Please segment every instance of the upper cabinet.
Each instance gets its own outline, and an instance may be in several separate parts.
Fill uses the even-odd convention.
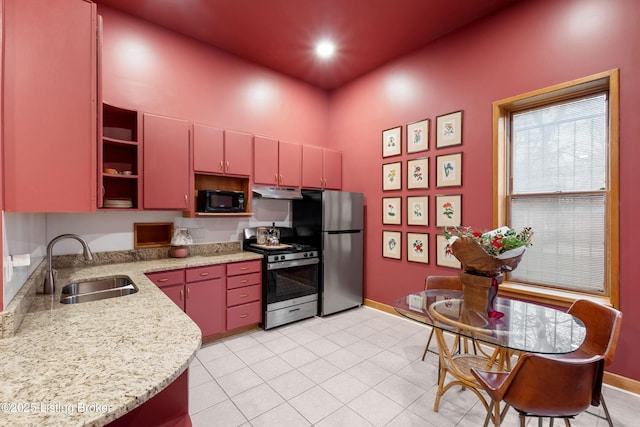
[[[139,174],[142,169],[142,160],[140,138],[138,133],[139,113],[135,111],[118,108],[110,105],[104,104],[102,108],[102,136],[98,151],[99,178],[98,199],[98,207],[114,209],[136,209],[140,207],[142,188],[142,181]]]
[[[292,187],[300,187],[301,183],[301,172],[302,146],[298,144],[281,141],[266,137],[256,136],[254,147],[254,181],[256,184]]]
[[[44,8],[42,0],[4,0],[4,7],[4,160],[5,210],[17,212],[95,212],[97,205],[97,142],[98,104],[97,81],[97,25],[96,4],[84,1],[49,0]]]
[[[144,209],[158,209],[189,210],[192,203],[192,190],[190,190],[189,137],[189,121],[182,120],[145,113],[143,117],[144,137],[143,149]]]
[[[319,147],[305,145],[302,148],[302,186],[306,188],[320,188],[338,190],[342,189],[342,157],[341,152]]]
[[[251,176],[252,152],[252,135],[245,133],[226,130],[206,125],[195,123],[193,127],[194,172],[199,173],[226,174],[230,175]]]

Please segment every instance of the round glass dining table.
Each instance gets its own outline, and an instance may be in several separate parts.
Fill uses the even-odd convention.
[[[401,315],[437,328],[496,346],[518,351],[547,354],[561,354],[575,351],[585,339],[585,327],[579,319],[561,310],[535,303],[497,297],[495,301],[495,310],[503,314],[500,318],[489,317],[488,313],[467,309],[464,304],[463,291],[447,290],[428,290],[409,295],[397,300],[394,305],[395,310]]]
[[[462,291],[437,289],[424,291],[408,295],[397,300],[394,304],[395,311],[406,317],[433,327],[438,346],[439,363],[438,384],[434,405],[434,411],[438,411],[441,396],[455,384],[472,391],[489,411],[489,405],[481,391],[481,387],[471,373],[471,368],[498,371],[508,371],[511,367],[511,358],[520,352],[531,352],[551,355],[569,353],[576,350],[584,340],[586,331],[582,321],[561,310],[539,304],[498,297],[494,300],[494,309],[503,315],[499,317],[491,317],[486,311],[482,312],[465,307]],[[465,337],[474,341],[474,353],[462,352],[459,339],[454,340],[454,344],[450,345],[445,338],[444,332],[452,334],[455,338]],[[454,379],[445,384],[446,375],[451,375]],[[504,417],[499,415],[499,407],[495,405],[496,413],[493,417]]]

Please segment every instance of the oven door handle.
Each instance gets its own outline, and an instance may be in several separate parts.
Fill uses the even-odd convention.
[[[272,263],[267,263],[267,270],[274,270],[301,266],[317,264],[319,263],[319,258],[312,258],[310,259],[304,259],[287,261]]]

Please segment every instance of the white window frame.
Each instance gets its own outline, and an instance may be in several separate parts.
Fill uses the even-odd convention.
[[[493,217],[494,227],[509,225],[508,187],[509,126],[513,112],[554,104],[563,101],[606,91],[609,98],[609,118],[608,187],[606,191],[606,240],[605,291],[603,295],[560,290],[542,285],[519,283],[511,280],[507,273],[505,283],[500,285],[500,295],[522,298],[567,307],[577,299],[586,298],[617,307],[619,306],[619,129],[619,70],[616,69],[493,102],[493,145],[494,171],[493,182],[494,188]]]

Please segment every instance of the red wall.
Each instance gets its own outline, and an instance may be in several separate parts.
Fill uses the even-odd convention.
[[[264,68],[256,66],[189,38],[184,37],[106,7],[99,6],[98,12],[103,18],[102,82],[104,102],[117,106],[209,124],[309,145],[324,145],[328,139],[328,96],[326,92]]]
[[[330,129],[336,148],[343,151],[344,188],[364,192],[367,206],[365,298],[388,304],[408,293],[422,289],[425,275],[456,274],[455,270],[435,266],[435,235],[440,232],[434,225],[434,195],[439,194],[463,194],[462,222],[480,228],[491,228],[492,221],[492,102],[497,100],[619,67],[621,75],[620,135],[621,155],[621,193],[620,198],[621,260],[620,283],[621,303],[624,319],[616,360],[609,370],[640,381],[640,367],[633,358],[640,348],[640,290],[631,261],[640,237],[640,232],[633,219],[634,213],[640,206],[640,194],[635,187],[640,180],[640,168],[635,164],[640,157],[639,133],[640,64],[639,33],[640,3],[634,0],[537,0],[522,2],[499,14],[443,38],[420,51],[387,65],[332,94],[330,108]],[[430,265],[408,263],[404,246],[401,262],[381,257],[382,226],[381,201],[382,196],[428,194],[430,198],[430,225],[426,230],[430,235]],[[430,156],[430,189],[425,191],[381,192],[381,166],[383,162],[403,160],[403,170],[408,158]],[[425,118],[431,118],[430,149],[426,152],[381,159],[381,130],[402,125],[404,142],[405,124]],[[463,146],[435,150],[435,116],[463,109]],[[463,188],[435,189],[435,156],[463,150]],[[384,226],[388,230],[401,230],[406,233],[420,227]]]

